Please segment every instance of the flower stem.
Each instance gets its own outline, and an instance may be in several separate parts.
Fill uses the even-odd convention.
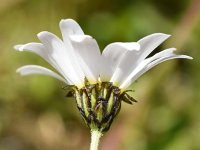
[[[101,136],[103,135],[100,131],[96,130],[91,130],[91,139],[90,150],[98,150],[98,147]]]

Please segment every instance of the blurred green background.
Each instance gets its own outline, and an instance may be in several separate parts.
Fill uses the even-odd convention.
[[[31,64],[37,64],[49,67],[47,63],[37,56],[26,52],[22,53],[13,50],[13,46],[17,44],[38,41],[36,34],[44,30],[52,32],[60,36],[61,35],[58,24],[61,19],[72,18],[76,20],[81,26],[86,34],[92,35],[98,42],[102,50],[110,42],[121,41],[136,41],[149,34],[157,32],[172,34],[172,37],[159,47],[155,52],[171,47],[179,48],[177,53],[186,54],[194,57],[194,60],[174,60],[166,62],[153,69],[144,75],[129,88],[135,90],[132,96],[140,102],[134,105],[130,105],[123,103],[121,112],[114,122],[109,132],[104,135],[101,142],[100,150],[200,150],[200,69],[199,65],[200,55],[200,0],[86,0],[0,0],[0,150],[86,150],[89,148],[90,136],[89,130],[85,125],[79,114],[73,98],[65,98],[66,91],[62,89],[64,85],[55,79],[48,77],[33,75],[35,76],[22,77],[15,73],[15,70],[22,65]]]

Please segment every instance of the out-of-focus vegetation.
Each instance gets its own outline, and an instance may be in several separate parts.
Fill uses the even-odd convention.
[[[96,38],[102,50],[109,43],[117,41],[136,41],[146,35],[156,32],[162,32],[174,35],[168,41],[156,50],[156,52],[167,47],[178,47],[177,53],[184,53],[192,56],[195,60],[174,60],[164,63],[145,74],[129,88],[135,89],[133,95],[139,102],[134,105],[123,104],[121,112],[113,124],[109,132],[107,132],[101,142],[101,150],[200,150],[200,119],[199,115],[200,111],[200,69],[199,65],[200,55],[200,0],[194,0],[97,0],[0,0],[0,109],[0,150],[87,150],[89,146],[90,136],[89,131],[83,122],[76,108],[74,99],[65,97],[66,91],[62,90],[62,83],[50,77],[36,76],[22,77],[14,72],[19,67],[26,64],[38,64],[50,67],[47,63],[37,56],[26,52],[20,53],[13,50],[14,45],[33,41],[37,41],[36,34],[44,30],[52,32],[60,36],[58,24],[61,19],[68,18],[73,18],[79,22],[86,34],[91,35]]]

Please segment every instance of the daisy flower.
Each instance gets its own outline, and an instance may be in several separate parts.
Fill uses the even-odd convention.
[[[154,33],[143,38],[136,42],[117,42],[109,44],[104,49],[102,54],[95,39],[90,36],[85,34],[77,22],[71,19],[67,19],[65,20],[61,20],[59,25],[62,35],[62,40],[52,33],[45,31],[41,32],[37,35],[41,43],[33,42],[21,45],[16,45],[15,49],[19,51],[27,51],[32,52],[38,55],[48,62],[56,71],[56,72],[44,67],[36,65],[28,65],[18,68],[17,72],[24,76],[26,75],[37,74],[51,76],[58,79],[71,87],[71,89],[76,100],[77,106],[85,122],[91,130],[92,136],[91,150],[97,149],[99,139],[102,135],[105,132],[109,129],[113,120],[120,110],[122,101],[132,104],[132,103],[137,101],[129,95],[127,90],[128,86],[146,72],[155,66],[167,60],[178,58],[192,59],[192,57],[184,55],[178,55],[174,53],[175,48],[170,48],[162,51],[150,57],[147,56],[163,42],[170,37],[170,35],[159,33]]]

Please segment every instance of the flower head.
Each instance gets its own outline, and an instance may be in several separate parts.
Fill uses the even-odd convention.
[[[45,31],[41,32],[37,35],[41,43],[36,43],[34,42],[21,45],[16,45],[15,49],[19,51],[29,51],[35,53],[45,59],[48,63],[54,67],[57,73],[50,70],[44,67],[35,65],[26,65],[16,70],[22,75],[41,74],[51,76],[64,82],[68,85],[72,85],[77,104],[78,107],[84,119],[90,128],[97,128],[103,132],[104,131],[108,130],[113,119],[120,109],[121,103],[122,100],[129,103],[131,103],[135,100],[127,94],[125,89],[143,74],[158,64],[167,60],[178,58],[192,59],[190,56],[174,54],[175,48],[170,48],[162,51],[148,58],[147,57],[152,51],[168,38],[170,37],[170,35],[159,33],[152,34],[143,38],[136,42],[126,42],[128,43],[118,42],[112,43],[105,47],[105,48],[101,54],[99,47],[95,39],[88,35],[85,35],[78,23],[71,19],[60,20],[60,27],[63,39],[62,40],[52,33]]]

